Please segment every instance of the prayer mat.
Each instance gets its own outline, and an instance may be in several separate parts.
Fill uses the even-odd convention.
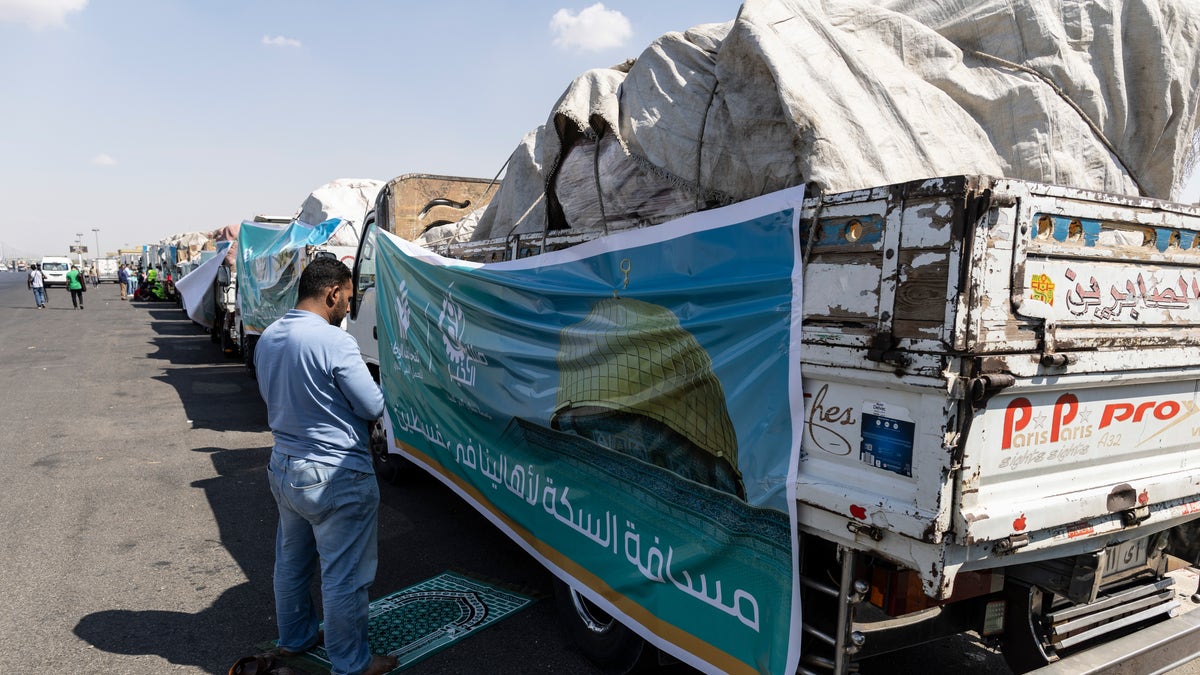
[[[533,603],[534,598],[453,572],[444,573],[371,602],[369,606],[368,638],[372,653],[397,656],[399,664],[394,674],[470,636]],[[319,646],[298,657],[311,665],[318,665],[327,672],[330,665],[323,647]]]

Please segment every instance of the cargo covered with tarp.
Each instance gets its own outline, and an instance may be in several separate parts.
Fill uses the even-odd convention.
[[[328,243],[333,246],[357,246],[360,226],[365,215],[374,205],[377,195],[386,183],[373,179],[349,179],[345,178],[332,181],[317,188],[307,196],[293,220],[305,223],[322,223],[334,218],[344,220],[344,226],[330,235]]]
[[[308,261],[308,248],[327,244],[335,232],[343,225],[343,220],[335,218],[316,225],[295,221],[285,226],[244,221],[240,227],[238,254],[238,303],[243,325],[247,334],[258,335],[268,326],[296,305],[298,294],[299,278]]]
[[[919,573],[924,596],[948,601],[962,559],[986,558],[985,541],[1022,542],[1043,556],[1060,542],[1020,533],[1053,503],[1082,519],[1106,496],[1093,489],[1083,500],[1056,494],[1002,505],[1029,509],[1000,517],[950,511],[977,498],[981,483],[1004,498],[1005,478],[970,472],[948,445],[967,437],[947,379],[957,377],[938,350],[956,342],[948,311],[971,298],[1007,320],[1010,304],[981,301],[958,283],[991,274],[990,301],[1013,289],[1013,237],[995,246],[998,258],[975,258],[963,250],[964,230],[984,220],[965,214],[987,198],[973,189],[993,179],[961,179],[970,197],[934,201],[945,177],[982,174],[1031,181],[1023,205],[1050,185],[1176,200],[1194,163],[1200,72],[1200,3],[1167,0],[748,0],[733,20],[663,35],[634,60],[581,74],[508,160],[504,181],[484,212],[425,235],[419,244],[454,255],[445,258],[387,236],[380,238],[379,297],[380,373],[388,404],[390,444],[448,484],[569,585],[576,608],[589,601],[644,639],[705,672],[795,672],[803,633],[826,637],[783,600],[799,587],[799,544],[777,556],[701,523],[711,491],[725,491],[720,523],[742,527],[742,506],[775,508],[789,519],[764,539],[777,546],[802,527],[875,549]],[[700,478],[660,459],[687,447],[695,419],[660,437],[661,408],[648,404],[696,361],[712,366],[737,439],[734,488],[710,473]],[[819,213],[800,214],[800,198],[777,206],[773,228],[743,217],[746,206],[783,195],[799,185]],[[811,343],[802,331],[826,299],[829,331]],[[753,564],[723,566],[749,551],[776,567],[760,577]],[[787,447],[787,477],[755,471]],[[852,547],[845,547],[841,598],[851,593]],[[878,339],[869,345],[849,313],[860,311]],[[857,190],[825,214],[821,196]],[[1055,244],[1046,243],[1055,272],[1069,279]],[[900,358],[890,356],[897,337],[917,346]],[[696,405],[707,424],[721,427],[726,418]],[[1078,536],[1047,517],[1040,531]],[[792,434],[789,440],[747,436],[767,430]],[[908,296],[933,278],[935,294]],[[988,536],[956,541],[954,528]],[[1166,233],[1158,253],[1184,240]],[[1148,400],[1161,391],[1148,386],[1134,393]],[[958,470],[975,482],[951,487]],[[688,495],[668,489],[690,479]],[[1068,191],[1081,204],[1097,196]],[[1179,461],[1162,452],[1157,466]]]
[[[214,285],[218,269],[223,262],[227,250],[231,245],[231,241],[219,242],[212,254],[176,282],[176,287],[181,297],[185,312],[196,323],[210,329],[214,327],[218,314],[217,301]]]
[[[236,239],[237,301],[246,334],[257,335],[296,304],[298,278],[317,247],[352,268],[359,238],[359,230],[367,212],[371,209],[385,182],[372,179],[335,179],[310,192],[289,224],[283,225],[246,221],[237,229],[225,228],[218,234],[222,237]]]
[[[1200,3],[1177,0],[884,0],[748,0],[732,22],[699,26],[657,38],[635,61],[583,73],[563,94],[544,124],[526,136],[511,157],[502,186],[474,230],[473,240],[565,229],[610,231],[646,225],[807,182],[813,192],[836,192],[955,174],[987,174],[1122,194],[1178,199],[1196,154],[1197,96],[1200,85]]]
[[[224,258],[225,265],[236,266],[238,237],[241,224],[237,224],[229,225],[223,227],[210,233],[210,238],[218,245],[222,242],[229,242],[230,244],[226,251]]]

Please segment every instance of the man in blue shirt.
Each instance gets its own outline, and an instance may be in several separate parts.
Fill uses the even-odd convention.
[[[268,409],[268,419],[275,441],[268,468],[269,482],[279,510],[274,581],[280,653],[289,655],[306,651],[320,642],[319,618],[309,589],[319,563],[325,623],[324,646],[332,664],[331,675],[381,675],[397,667],[397,658],[371,655],[368,644],[368,586],[373,582],[377,565],[377,530],[379,493],[368,448],[368,423],[383,414],[384,398],[362,360],[356,341],[338,326],[348,312],[353,291],[350,270],[338,260],[321,258],[310,262],[300,277],[298,305],[262,332],[254,357],[260,391]]]
[[[120,286],[121,301],[125,301],[127,298],[127,290],[129,283],[129,274],[125,264],[120,262],[118,270],[118,283]]]

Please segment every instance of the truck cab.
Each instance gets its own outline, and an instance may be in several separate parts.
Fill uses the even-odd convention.
[[[471,212],[486,207],[494,194],[494,183],[488,179],[425,174],[404,174],[391,180],[379,193],[375,206],[364,219],[353,269],[355,294],[346,329],[357,340],[364,359],[373,373],[377,373],[379,361],[376,319],[376,233],[379,228],[408,240],[415,240],[440,226],[456,222]]]

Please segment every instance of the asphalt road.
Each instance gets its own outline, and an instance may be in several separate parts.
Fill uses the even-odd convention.
[[[4,470],[0,506],[0,675],[48,672],[81,673],[226,673],[232,663],[275,635],[271,581],[276,510],[264,477],[271,438],[255,383],[173,305],[121,302],[116,285],[102,285],[85,293],[86,310],[72,310],[65,290],[51,289],[49,309],[36,310],[21,273],[0,273],[0,442]],[[550,574],[455,495],[420,472],[402,486],[381,486],[380,570],[370,596],[378,598],[451,569],[540,595],[537,603],[409,669],[408,673],[601,673],[570,644],[553,605]],[[863,673],[927,672],[1008,673],[1000,656],[967,637],[957,637],[863,664]],[[677,665],[664,671],[677,675],[691,670]]]
[[[51,289],[48,310],[36,310],[21,273],[0,273],[0,447],[3,451],[4,485],[0,496],[0,673],[225,673],[238,657],[254,653],[254,645],[275,637],[271,580],[276,511],[264,476],[271,438],[255,383],[174,306],[121,302],[115,284],[88,289],[85,311],[72,310],[65,290]],[[380,570],[370,596],[379,597],[451,569],[544,595],[536,604],[408,670],[412,673],[598,673],[568,642],[554,609],[549,574],[463,502],[431,478],[419,477],[402,486],[383,485],[380,524]]]

